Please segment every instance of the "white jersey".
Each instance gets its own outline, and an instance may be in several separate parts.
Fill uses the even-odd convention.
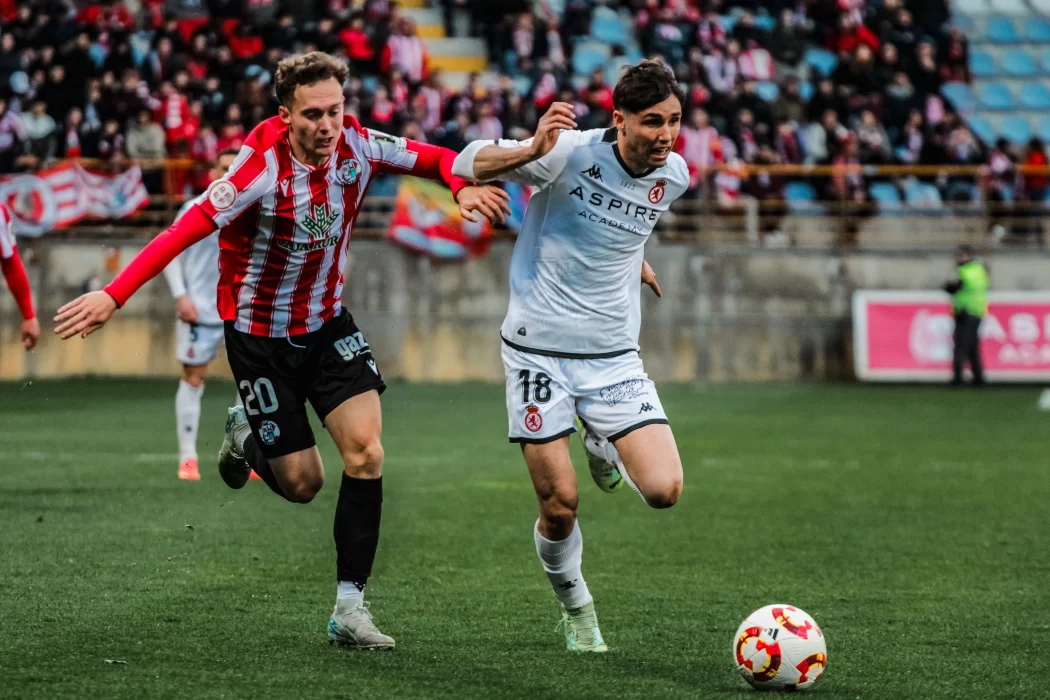
[[[219,282],[219,231],[217,230],[180,254],[164,269],[164,274],[174,298],[187,294],[198,310],[199,318],[198,325],[213,326],[222,326],[223,322],[217,310],[217,290]],[[176,220],[182,217],[195,203],[196,199],[186,201],[178,213]]]
[[[687,163],[673,152],[664,166],[637,174],[630,172],[618,151],[615,128],[585,131],[563,131],[553,149],[546,156],[502,175],[503,179],[540,188],[530,199],[513,254],[510,272],[510,306],[501,330],[504,343],[521,352],[572,358],[606,358],[638,350],[640,324],[640,279],[645,243],[662,213],[689,187]],[[474,180],[474,157],[488,142],[470,143],[455,161],[453,174]],[[495,145],[510,148],[528,145],[529,141],[498,140]]]

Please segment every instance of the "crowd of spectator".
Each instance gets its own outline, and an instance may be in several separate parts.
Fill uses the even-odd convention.
[[[290,53],[317,49],[346,56],[353,71],[345,87],[347,108],[369,126],[458,149],[475,138],[526,138],[541,113],[556,99],[574,103],[580,129],[610,125],[614,76],[599,68],[584,76],[573,75],[573,51],[587,39],[595,6],[629,11],[632,23],[628,44],[611,46],[612,56],[659,56],[672,67],[687,90],[685,121],[677,148],[689,163],[696,191],[711,182],[721,202],[730,204],[742,194],[770,200],[783,198],[784,178],[744,178],[732,167],[748,164],[990,164],[996,197],[1033,196],[1040,183],[1009,179],[1021,157],[1006,144],[983,145],[938,94],[943,81],[969,81],[967,38],[950,26],[947,0],[525,0],[441,0],[447,32],[455,35],[457,10],[466,18],[466,33],[484,38],[499,79],[492,85],[473,75],[461,90],[451,91],[432,62],[411,18],[392,0],[152,0],[75,3],[70,0],[0,1],[0,172],[34,169],[58,158],[78,156],[111,160],[187,157],[207,161],[224,148],[238,147],[251,127],[277,111],[271,83],[278,61]],[[818,197],[866,201],[870,182],[859,174],[820,180]],[[974,182],[942,177],[934,181],[946,199],[972,199]],[[804,60],[809,47],[822,47],[837,56],[837,65],[825,76]],[[166,186],[186,190],[200,184],[186,180]],[[715,178],[706,175],[720,165],[730,165]]]

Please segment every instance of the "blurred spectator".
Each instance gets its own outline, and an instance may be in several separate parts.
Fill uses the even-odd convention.
[[[351,21],[350,26],[339,34],[347,55],[351,69],[356,74],[375,72],[375,51],[371,42],[371,38],[365,30],[364,19],[361,15],[355,15]]]
[[[165,132],[163,128],[152,120],[151,115],[148,110],[143,110],[138,115],[135,121],[127,130],[126,143],[126,152],[129,157],[136,160],[158,160],[166,158],[168,153],[165,141]],[[149,191],[157,192],[162,190],[162,180],[163,170],[154,168],[143,168],[143,181]]]
[[[115,164],[120,164],[124,159],[126,155],[125,144],[125,139],[121,131],[120,123],[114,119],[110,119],[105,122],[99,140],[97,157],[103,160],[111,162]]]
[[[1004,138],[999,138],[989,154],[987,165],[988,169],[987,190],[989,202],[989,221],[993,235],[999,240],[1010,231],[1011,226],[1009,222],[1010,206],[1014,199],[1016,180],[1017,180],[1016,161],[1011,143]]]
[[[391,34],[382,53],[380,67],[383,72],[389,72],[393,66],[403,71],[409,80],[414,83],[418,83],[427,77],[429,58],[422,39],[417,35],[414,22],[407,18],[402,18],[398,24],[395,33]]]
[[[966,39],[958,27],[952,27],[949,33],[948,38],[941,52],[941,59],[943,78],[947,81],[969,82],[970,78],[969,67],[969,54]]]
[[[885,40],[896,45],[899,53],[903,60],[910,62],[915,54],[915,48],[918,42],[918,36],[912,23],[912,15],[908,10],[901,8],[898,12],[892,27],[885,35]],[[903,67],[907,69],[907,64]]]
[[[867,109],[861,114],[861,119],[856,131],[859,148],[859,157],[861,162],[868,164],[885,164],[889,162],[892,154],[890,139],[882,125],[878,121],[873,111]]]
[[[913,111],[923,107],[922,101],[908,77],[904,72],[895,74],[894,81],[886,91],[884,100],[883,117],[884,124],[891,130],[900,130]]]
[[[66,78],[66,71],[64,65],[53,65],[49,72],[48,80],[37,90],[37,97],[46,104],[49,114],[58,122],[64,122],[69,110],[79,101],[80,95],[76,94],[83,88],[79,86],[74,87]]]
[[[1037,234],[1042,242],[1042,226],[1039,220],[1045,206],[1050,180],[1044,172],[1025,173],[1023,180],[1026,199],[1028,203],[1027,215],[1030,223],[1026,228],[1027,233]],[[1045,147],[1041,139],[1033,137],[1028,144],[1023,161],[1023,165],[1028,167],[1045,169],[1050,163],[1048,159]]]
[[[834,112],[840,119],[844,113],[843,103],[835,87],[835,83],[829,78],[823,78],[817,83],[817,88],[810,100],[807,109],[807,121],[812,123],[823,121],[825,113],[830,110]]]
[[[897,152],[899,160],[905,164],[918,164],[925,146],[924,123],[922,113],[914,109],[909,115],[908,120],[900,136],[897,140]]]
[[[884,43],[881,50],[878,64],[875,71],[875,79],[879,90],[884,92],[893,82],[895,74],[902,71],[903,69],[896,45],[891,43]]]
[[[724,54],[721,49],[715,48],[710,54],[704,57],[704,66],[708,83],[716,93],[728,93],[735,87],[738,71],[738,64],[736,59]]]
[[[911,80],[917,92],[924,95],[936,95],[944,79],[937,64],[933,44],[924,41],[918,46],[916,63],[910,75]]]
[[[795,126],[789,122],[782,122],[778,124],[774,145],[781,164],[801,165],[804,160],[804,153]]]
[[[781,202],[784,198],[784,191],[785,185],[783,177],[772,174],[767,171],[759,171],[747,179],[743,186],[743,193],[756,199],[760,205],[760,216],[759,233],[763,243],[772,243],[772,237],[779,237],[780,233],[779,227],[783,216],[783,209],[775,207],[761,206],[762,203],[775,202]],[[759,149],[754,160],[755,165],[776,165],[780,164],[779,156],[769,144],[763,144]]]
[[[806,46],[807,33],[804,27],[796,23],[794,11],[787,8],[782,11],[777,24],[770,39],[770,50],[775,59],[790,66],[796,66],[803,57]]]
[[[708,113],[701,109],[694,109],[690,116],[689,123],[682,126],[674,150],[680,154],[686,162],[690,175],[690,190],[696,190],[701,184],[708,171],[715,166],[724,162],[724,157],[718,133],[709,123]]]
[[[790,122],[797,125],[805,122],[806,110],[806,105],[801,96],[799,80],[792,78],[785,82],[773,106],[773,117],[776,122]]]
[[[824,113],[819,123],[810,124],[805,139],[806,164],[828,165],[839,150],[839,144],[849,138],[849,132],[839,121],[837,113],[829,108]]]
[[[219,152],[229,149],[239,150],[243,145],[246,133],[242,120],[242,116],[240,107],[237,103],[228,105],[223,123],[217,135],[216,148]]]
[[[845,14],[840,17],[838,31],[832,35],[828,48],[838,53],[853,54],[858,46],[865,45],[873,51],[877,51],[879,47],[879,40],[868,28],[852,15]]]
[[[81,130],[83,126],[83,113],[79,107],[73,107],[67,115],[65,123],[64,140],[62,148],[62,157],[67,158],[78,158],[82,156],[81,135]]]
[[[774,63],[770,52],[760,46],[753,39],[746,42],[747,50],[740,56],[739,67],[741,76],[748,80],[769,81],[774,78]]]
[[[35,101],[32,106],[31,112],[23,116],[26,139],[26,147],[25,154],[31,157],[31,167],[39,167],[54,159],[57,153],[57,126],[54,118],[47,111],[47,103],[40,101]]]
[[[473,124],[466,130],[466,138],[468,142],[478,140],[496,140],[502,138],[503,127],[499,119],[495,116],[493,107],[491,103],[485,102],[480,105],[477,111],[477,118]]]

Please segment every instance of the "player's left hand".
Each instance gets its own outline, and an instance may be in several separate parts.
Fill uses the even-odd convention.
[[[468,186],[460,190],[456,198],[461,216],[466,220],[474,223],[478,223],[478,218],[473,212],[478,211],[492,223],[505,223],[505,216],[511,214],[509,203],[509,195],[502,189],[492,186]]]
[[[117,303],[114,298],[104,291],[95,291],[83,295],[61,307],[54,319],[57,326],[54,332],[66,340],[78,334],[85,338],[103,325],[110,318],[117,308]]]
[[[34,317],[29,319],[24,320],[21,327],[21,338],[24,346],[27,351],[31,350],[37,345],[40,335],[40,326],[38,318]]]
[[[642,283],[650,287],[657,297],[662,297],[662,291],[657,281],[655,272],[648,262],[643,260],[641,279]]]

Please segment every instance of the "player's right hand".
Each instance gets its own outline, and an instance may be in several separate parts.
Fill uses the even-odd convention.
[[[112,315],[117,308],[117,304],[114,298],[104,291],[95,291],[83,295],[61,307],[54,318],[56,325],[55,332],[63,339],[68,339],[79,333],[82,337],[86,337],[102,326]]]
[[[183,295],[176,298],[177,315],[180,320],[186,323],[195,324],[199,322],[199,313],[193,302],[188,295]]]
[[[543,117],[539,121],[536,132],[532,140],[532,156],[534,160],[546,155],[553,148],[557,141],[561,130],[571,130],[576,128],[573,108],[571,104],[563,102],[554,102]]]

